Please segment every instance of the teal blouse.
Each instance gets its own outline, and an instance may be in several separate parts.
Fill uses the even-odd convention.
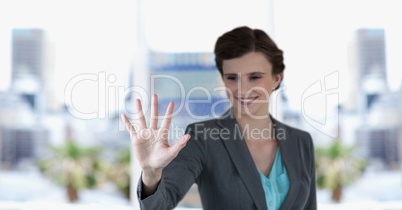
[[[290,183],[287,173],[282,161],[279,148],[278,148],[276,156],[272,168],[268,177],[267,177],[262,173],[258,170],[264,191],[265,193],[266,203],[269,210],[279,210],[287,194],[289,189]]]

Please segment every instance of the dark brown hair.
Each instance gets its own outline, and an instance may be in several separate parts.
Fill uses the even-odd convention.
[[[264,54],[273,67],[272,72],[273,75],[279,74],[283,72],[285,68],[283,55],[283,51],[279,49],[272,39],[263,31],[259,29],[252,29],[246,26],[242,26],[234,29],[225,33],[217,39],[214,50],[215,58],[216,65],[222,76],[223,74],[223,70],[222,68],[224,60],[227,60],[240,57],[248,53],[253,52],[260,52]],[[277,90],[280,85],[278,85]]]

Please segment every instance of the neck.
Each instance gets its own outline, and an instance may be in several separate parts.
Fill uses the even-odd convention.
[[[246,124],[252,128],[263,128],[272,127],[272,122],[270,118],[269,117],[261,119],[255,119],[248,117],[239,117],[241,118],[235,117],[237,122],[240,126],[241,127],[245,127]]]
[[[236,116],[236,114],[235,113],[235,118],[246,140],[264,140],[271,139],[271,140],[275,139],[274,135],[273,124],[269,114],[265,115],[269,117],[255,119],[255,117],[251,117],[247,115]]]
[[[236,120],[239,125],[244,125],[248,124],[249,126],[258,127],[266,127],[272,125],[272,122],[270,117],[269,112],[266,113],[262,115],[252,116],[246,114],[236,113],[234,110],[233,114]]]

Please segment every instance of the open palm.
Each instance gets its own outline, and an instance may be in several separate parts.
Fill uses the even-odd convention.
[[[162,169],[168,165],[178,154],[190,138],[190,134],[186,134],[174,145],[170,146],[168,143],[168,136],[174,107],[174,103],[170,102],[168,106],[160,128],[157,128],[158,122],[158,102],[157,95],[153,94],[151,102],[151,114],[149,127],[147,127],[145,117],[142,108],[141,100],[137,99],[136,100],[137,113],[139,114],[138,127],[136,128],[131,124],[126,115],[122,114],[122,118],[128,131],[129,131],[132,142],[133,150],[142,170],[157,170]]]

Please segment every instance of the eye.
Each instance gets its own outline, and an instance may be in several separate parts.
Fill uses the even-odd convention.
[[[226,79],[229,80],[233,80],[231,81],[237,80],[237,76],[227,76]]]
[[[250,80],[257,80],[261,78],[261,76],[252,76],[251,75]]]

